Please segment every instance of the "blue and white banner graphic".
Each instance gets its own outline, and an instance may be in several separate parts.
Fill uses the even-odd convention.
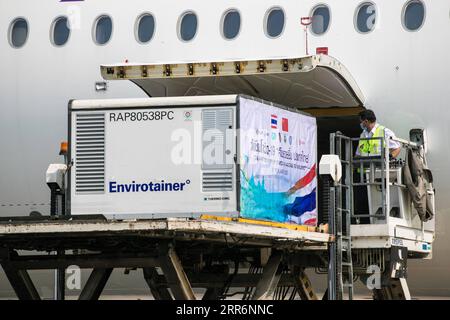
[[[317,184],[316,167],[317,127],[315,118],[260,103],[256,101],[241,98],[240,105],[240,137],[241,141],[240,160],[241,167],[240,214],[245,218],[315,226],[317,222],[317,201],[316,192]]]

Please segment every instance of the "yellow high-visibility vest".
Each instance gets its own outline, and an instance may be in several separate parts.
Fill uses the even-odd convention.
[[[376,156],[381,155],[381,144],[379,139],[374,139],[372,140],[360,140],[359,145],[359,152],[360,156]],[[375,131],[372,137],[373,138],[378,138],[382,137],[385,138],[384,136],[384,129],[386,128],[380,125],[375,129]],[[364,133],[362,133],[360,138],[365,138]],[[386,146],[385,141],[385,139],[383,141],[383,148]]]

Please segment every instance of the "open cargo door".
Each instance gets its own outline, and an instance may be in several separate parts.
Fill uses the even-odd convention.
[[[299,109],[316,117],[318,129],[318,144],[317,157],[330,153],[329,133],[339,131],[348,136],[359,136],[360,132],[358,113],[363,109],[365,99],[360,89],[350,73],[337,59],[327,55],[315,55],[302,57],[266,60],[257,60],[162,63],[126,63],[101,66],[101,72],[104,80],[130,80],[136,84],[151,97],[210,95],[237,94],[245,94],[290,107]],[[319,201],[319,221],[322,221],[322,213],[327,211]],[[319,195],[323,186],[319,179]]]
[[[101,72],[104,80],[130,80],[135,83],[151,97],[209,95],[244,94],[260,98],[286,106],[302,109],[308,108],[332,108],[336,107],[359,108],[364,105],[364,97],[356,82],[346,68],[333,57],[325,55],[316,55],[297,58],[265,60],[210,62],[175,63],[161,64],[140,64],[130,63],[107,65],[101,65]]]

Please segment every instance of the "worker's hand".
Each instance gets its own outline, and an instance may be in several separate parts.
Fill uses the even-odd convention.
[[[396,148],[398,149],[390,149],[391,156],[394,158],[398,158],[397,157],[400,153],[401,152],[401,148]]]

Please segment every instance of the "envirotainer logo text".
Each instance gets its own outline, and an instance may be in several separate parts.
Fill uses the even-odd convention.
[[[160,182],[136,183],[136,181],[126,184],[118,183],[115,181],[110,181],[108,189],[110,193],[127,193],[150,192],[175,192],[184,191],[185,187],[190,184],[191,180],[187,180],[184,182],[168,182],[161,180]]]

